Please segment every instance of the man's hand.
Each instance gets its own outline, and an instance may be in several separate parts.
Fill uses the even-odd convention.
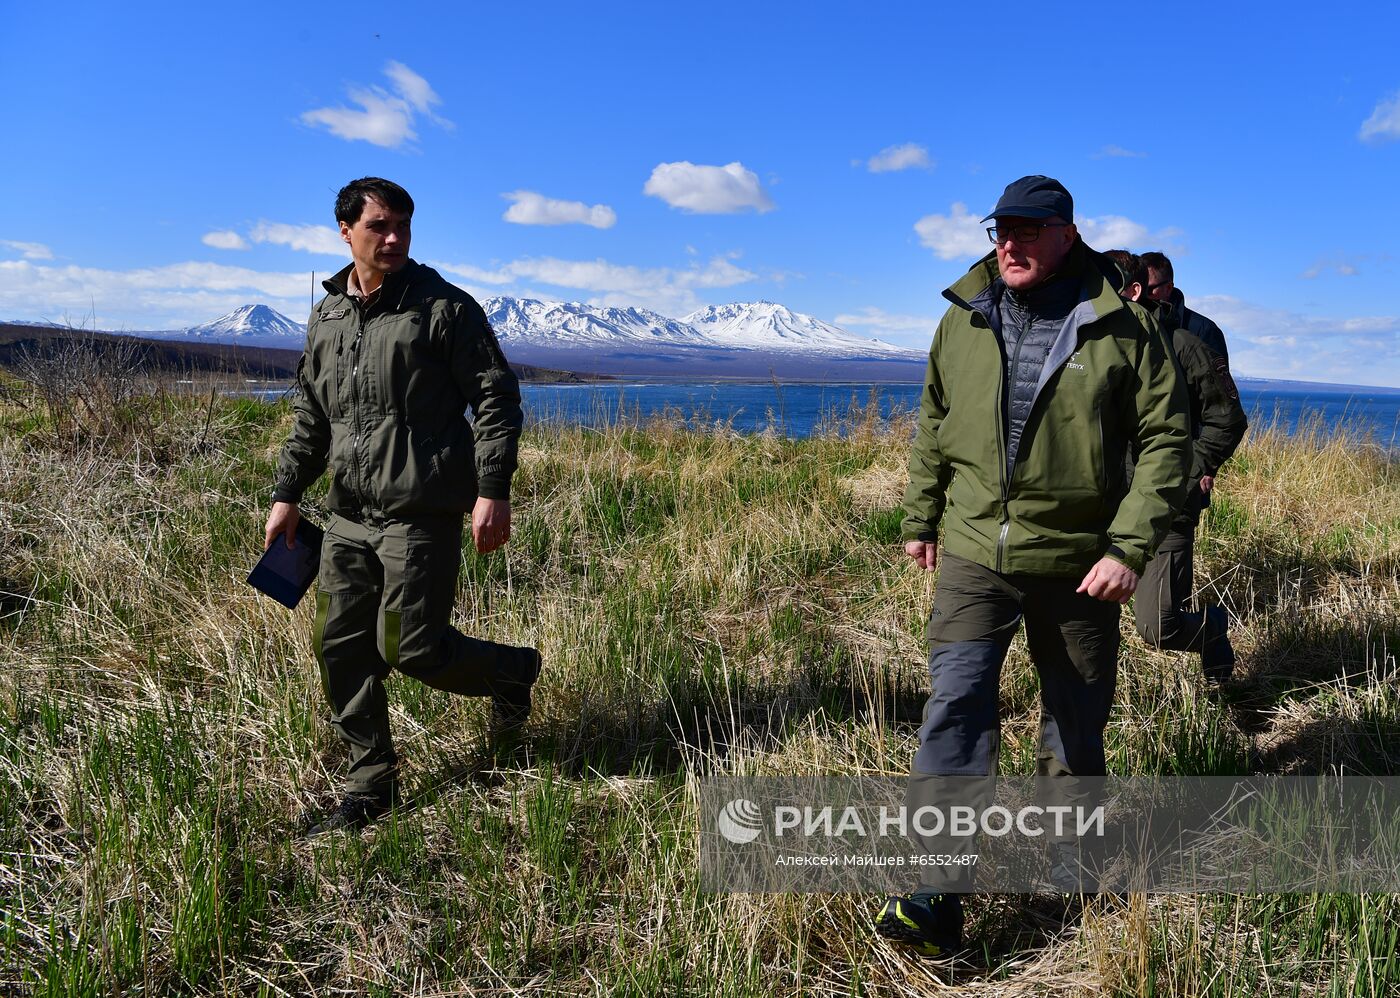
[[[510,537],[511,513],[509,501],[479,497],[475,505],[471,517],[472,536],[477,551],[483,555],[493,551],[507,543]]]
[[[1203,494],[1207,494],[1212,490],[1215,478],[1215,476],[1206,475],[1199,478],[1199,483],[1200,489]]]
[[[1126,603],[1136,590],[1139,579],[1138,575],[1121,563],[1105,556],[1092,567],[1077,589],[1077,593],[1086,593],[1099,600]]]
[[[917,565],[926,571],[933,571],[936,565],[937,555],[937,547],[936,543],[913,540],[906,542],[904,549],[907,555],[914,560]]]
[[[299,521],[299,507],[296,503],[274,502],[265,527],[265,550],[270,547],[279,535],[285,535],[286,546],[290,549],[294,547],[296,531]]]

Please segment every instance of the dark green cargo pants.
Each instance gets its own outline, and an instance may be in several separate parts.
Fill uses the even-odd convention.
[[[942,553],[933,606],[927,629],[932,692],[926,704],[906,800],[910,812],[926,806],[966,805],[978,808],[991,803],[1000,745],[999,689],[1001,668],[1013,636],[1024,621],[1030,654],[1040,681],[1041,714],[1036,768],[1047,802],[1070,805],[1091,803],[1074,776],[1102,776],[1106,768],[1103,735],[1112,707],[1116,685],[1120,605],[1076,592],[1082,576],[1059,578],[999,574],[972,561]],[[974,866],[923,870],[923,886],[934,891],[971,891]],[[974,850],[973,841],[939,836],[919,840],[926,852],[956,854]]]
[[[1207,638],[1205,613],[1188,611],[1193,592],[1194,525],[1186,529],[1175,525],[1168,533],[1145,569],[1134,597],[1135,626],[1140,636],[1149,644],[1159,649],[1202,652]]]
[[[386,795],[396,787],[397,759],[390,735],[385,680],[393,668],[434,688],[466,696],[489,696],[501,681],[510,682],[522,664],[522,649],[468,637],[449,625],[460,565],[463,527],[461,516],[359,522],[335,515],[326,528],[321,557],[313,641],[335,729],[350,751],[348,791]]]

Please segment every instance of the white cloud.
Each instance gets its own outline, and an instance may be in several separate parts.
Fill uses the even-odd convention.
[[[1341,256],[1319,257],[1306,271],[1299,275],[1305,279],[1314,279],[1331,270],[1341,276],[1355,276],[1359,274],[1360,270],[1358,265],[1361,258],[1349,258]]]
[[[590,206],[582,202],[560,200],[547,197],[532,191],[519,190],[501,195],[512,203],[503,216],[505,221],[525,225],[548,225],[581,224],[600,229],[611,228],[616,222],[616,214],[612,208],[602,204]]]
[[[1079,218],[1075,223],[1085,242],[1091,247],[1098,250],[1121,249],[1144,251],[1152,249],[1179,252],[1181,248],[1177,240],[1183,234],[1180,229],[1169,227],[1152,232],[1143,224],[1123,216],[1107,215]]]
[[[928,169],[934,166],[925,147],[914,143],[908,143],[886,147],[866,162],[869,171],[875,173],[900,171],[912,168]]]
[[[698,261],[685,268],[647,268],[617,264],[603,259],[587,260],[563,260],[555,258],[524,258],[490,268],[460,263],[433,262],[438,269],[502,291],[526,281],[561,288],[603,295],[593,302],[614,305],[640,305],[674,317],[692,311],[701,304],[694,290],[729,287],[755,280],[760,276],[735,264],[732,256],[716,256],[702,266]]]
[[[891,343],[912,348],[926,348],[933,337],[939,322],[939,318],[927,316],[890,314],[877,307],[868,306],[857,312],[838,314],[833,320],[836,325],[849,328],[866,330]]]
[[[1228,295],[1212,295],[1188,300],[1189,306],[1213,318],[1225,331],[1230,348],[1231,365],[1235,375],[1339,383],[1400,387],[1400,316],[1315,316],[1264,307]]]
[[[244,250],[249,248],[248,243],[237,232],[229,230],[217,230],[206,233],[201,239],[202,243],[213,248],[227,250]]]
[[[773,210],[775,206],[761,185],[757,175],[736,161],[723,166],[697,165],[684,161],[671,163],[662,163],[655,167],[644,187],[644,194],[659,198],[672,207],[699,214],[731,214],[751,209],[761,213]]]
[[[390,61],[384,70],[395,92],[391,93],[380,86],[354,86],[346,88],[350,101],[360,106],[357,110],[343,106],[314,109],[303,113],[300,120],[309,125],[323,127],[339,137],[352,141],[360,139],[385,148],[394,148],[417,138],[414,126],[416,115],[422,114],[441,127],[450,128],[453,124],[432,112],[431,108],[442,102],[426,80],[401,63]]]
[[[0,240],[0,245],[15,252],[20,253],[25,260],[53,260],[53,254],[49,247],[39,243],[7,240]]]
[[[965,257],[981,257],[992,249],[985,232],[986,225],[969,213],[965,203],[954,202],[948,215],[931,214],[921,218],[913,225],[922,245],[933,250],[940,259],[949,260]]]
[[[1147,158],[1148,154],[1144,152],[1130,150],[1115,144],[1104,145],[1092,158]]]
[[[1097,249],[1131,248],[1144,246],[1154,238],[1146,226],[1123,216],[1108,215],[1095,218],[1080,218],[1076,224],[1085,242]]]
[[[301,320],[309,306],[312,284],[312,274],[267,272],[202,262],[188,262],[122,271],[72,266],[48,266],[25,261],[0,261],[0,315],[55,318],[66,315],[85,315],[95,310],[97,328],[116,329],[178,328],[212,319],[250,301],[260,301]]]
[[[838,314],[833,320],[838,326],[867,328],[889,333],[920,333],[931,337],[938,325],[939,319],[935,317],[891,314],[872,306],[867,306],[858,312]]]
[[[687,268],[646,268],[612,263],[603,259],[573,261],[547,257],[516,260],[490,270],[463,264],[441,264],[444,270],[487,284],[503,284],[518,280],[532,280],[553,286],[590,291],[627,291],[650,292],[666,285],[681,287],[726,287],[754,280],[758,275],[737,266],[725,257],[715,257],[702,267],[697,264]]]
[[[1359,137],[1362,141],[1376,143],[1400,139],[1400,91],[1379,102],[1368,119],[1360,126]]]
[[[261,221],[249,232],[249,239],[258,244],[268,243],[310,253],[349,258],[349,248],[335,228],[311,224],[293,224]]]
[[[393,83],[395,90],[417,111],[429,116],[439,123],[450,127],[450,123],[436,117],[432,111],[432,107],[441,103],[441,99],[424,78],[397,61],[390,61],[384,71]]]

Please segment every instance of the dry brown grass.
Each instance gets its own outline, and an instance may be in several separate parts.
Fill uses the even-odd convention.
[[[695,786],[702,773],[900,774],[908,764],[924,673],[922,627],[933,579],[902,564],[889,518],[901,495],[908,424],[859,423],[845,436],[800,441],[693,432],[667,421],[600,431],[545,426],[528,436],[517,486],[517,534],[507,554],[467,560],[456,620],[466,631],[541,646],[546,658],[528,760],[500,770],[481,763],[482,706],[393,682],[392,720],[416,809],[360,838],[308,845],[290,840],[299,807],[334,793],[341,765],[307,649],[309,606],[288,614],[241,584],[258,546],[270,463],[286,425],[285,412],[222,402],[209,417],[198,402],[173,406],[167,439],[203,444],[141,453],[91,446],[58,450],[27,430],[13,406],[0,415],[0,577],[6,581],[0,665],[0,951],[0,988],[46,980],[54,993],[737,994],[995,995],[1384,993],[1400,977],[1379,959],[1395,899],[1142,897],[1068,914],[1039,898],[995,897],[974,900],[968,930],[987,950],[956,966],[913,963],[868,933],[871,897],[706,896],[697,892]],[[1395,648],[1400,641],[1400,474],[1393,463],[1326,439],[1256,435],[1221,480],[1218,504],[1202,529],[1200,580],[1237,615],[1242,679],[1224,708],[1206,702],[1188,660],[1125,641],[1121,701],[1109,737],[1114,771],[1237,759],[1256,770],[1320,771],[1339,764],[1394,772],[1400,724]],[[1003,676],[1006,764],[1024,769],[1035,744],[1035,674],[1018,639]]]

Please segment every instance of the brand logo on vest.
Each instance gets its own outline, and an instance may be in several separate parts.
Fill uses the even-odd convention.
[[[1077,351],[1072,354],[1066,366],[1072,370],[1081,371],[1085,371],[1086,369],[1084,364],[1078,362],[1079,352]]]

